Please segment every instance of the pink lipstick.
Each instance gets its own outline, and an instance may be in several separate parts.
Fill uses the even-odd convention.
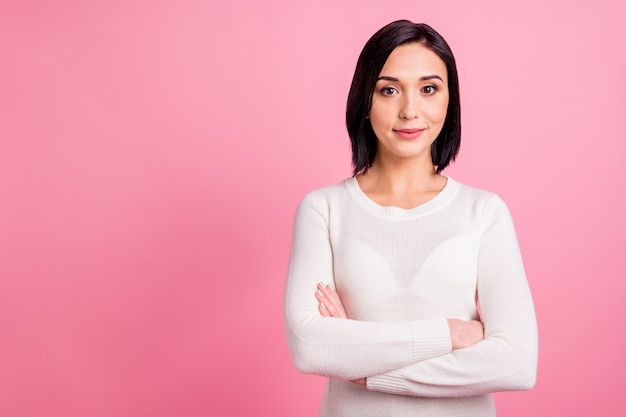
[[[394,129],[394,133],[398,136],[404,139],[414,139],[418,137],[422,134],[425,129]]]

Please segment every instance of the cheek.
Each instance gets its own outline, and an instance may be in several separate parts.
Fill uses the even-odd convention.
[[[435,103],[433,103],[434,105],[430,107],[429,112],[429,118],[434,122],[438,122],[443,123],[445,120],[447,114],[448,102],[447,98],[439,101]]]
[[[377,128],[375,127],[383,125],[389,120],[388,109],[383,106],[377,105],[373,103],[371,109],[369,113],[369,117],[373,128]]]
[[[449,104],[449,97],[447,94],[444,99],[442,101],[440,110],[442,115],[444,121],[447,115],[447,112]]]

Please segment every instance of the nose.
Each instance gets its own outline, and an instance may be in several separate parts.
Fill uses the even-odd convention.
[[[417,100],[412,94],[408,94],[403,97],[403,99],[399,113],[399,117],[403,119],[413,119],[418,117]]]

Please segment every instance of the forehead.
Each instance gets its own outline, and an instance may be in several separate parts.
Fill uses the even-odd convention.
[[[397,46],[389,56],[383,67],[379,76],[390,76],[401,79],[419,78],[425,75],[439,75],[443,80],[447,80],[447,71],[445,63],[437,54],[427,47],[420,43],[413,42]]]

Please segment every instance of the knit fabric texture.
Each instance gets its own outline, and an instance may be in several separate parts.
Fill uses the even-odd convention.
[[[294,222],[292,247],[285,293],[285,322],[287,338],[296,368],[302,372],[325,376],[329,378],[320,411],[321,417],[496,416],[491,392],[530,389],[535,383],[537,360],[537,330],[534,309],[512,220],[507,207],[496,194],[463,185],[449,177],[443,190],[432,199],[412,209],[381,206],[370,199],[360,188],[355,177],[307,194],[298,207]],[[466,320],[482,319],[485,329],[485,339],[469,348],[452,350],[448,322],[450,318]],[[314,294],[319,282],[330,284],[338,290],[349,319],[321,317]],[[356,385],[349,380],[367,377],[367,386]]]

